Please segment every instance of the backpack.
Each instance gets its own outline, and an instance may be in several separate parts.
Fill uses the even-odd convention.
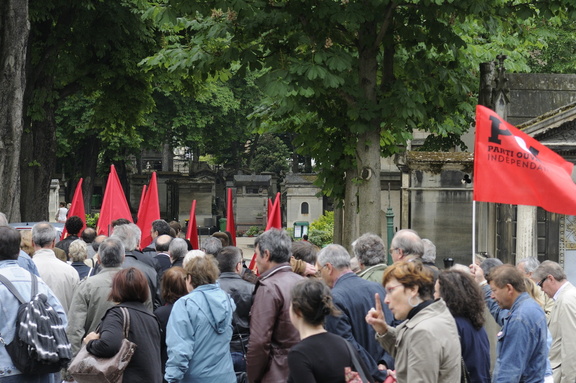
[[[14,339],[10,344],[6,345],[6,349],[16,367],[24,374],[44,374],[57,372],[68,365],[72,357],[70,344],[66,335],[64,327],[60,318],[54,309],[48,304],[46,295],[38,293],[38,278],[31,272],[31,296],[30,301],[25,301],[15,287],[5,276],[0,274],[0,281],[21,303],[18,310],[16,320],[16,329]]]

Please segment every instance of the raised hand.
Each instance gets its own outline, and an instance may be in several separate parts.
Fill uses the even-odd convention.
[[[382,305],[378,292],[375,295],[375,307],[371,308],[368,312],[365,318],[366,322],[371,325],[376,332],[381,335],[387,332],[388,327],[385,321],[385,317],[382,309]]]

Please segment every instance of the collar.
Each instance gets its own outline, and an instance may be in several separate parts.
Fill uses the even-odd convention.
[[[339,275],[334,282],[333,287],[334,288],[338,282],[342,279],[342,280],[346,279],[350,276],[358,276],[352,270],[348,269],[348,270]]]
[[[435,301],[430,299],[422,302],[415,307],[410,310],[407,317],[408,320],[412,319],[415,315],[425,308],[434,303],[434,302]]]
[[[8,267],[12,267],[17,266],[19,267],[18,262],[17,260],[3,260],[1,261],[0,262],[0,268]]]
[[[531,299],[527,292],[523,292],[517,297],[510,309],[510,313],[511,313],[516,310],[524,300]]]
[[[553,297],[553,300],[556,301],[561,293],[561,291],[563,291],[568,284],[568,283],[567,279],[560,287],[556,292]]]
[[[241,279],[241,276],[234,272],[222,272],[219,277],[219,279]]]
[[[35,251],[34,255],[35,257],[39,256],[43,257],[56,258],[54,251],[52,249],[42,248],[36,251]]]
[[[261,274],[259,278],[262,281],[279,272],[290,271],[291,271],[291,267],[289,263],[285,262],[286,263],[281,263],[274,267]]]
[[[358,276],[362,276],[366,274],[371,271],[376,270],[382,270],[386,269],[387,265],[383,263],[375,265],[374,265],[363,270],[359,273],[358,272]]]

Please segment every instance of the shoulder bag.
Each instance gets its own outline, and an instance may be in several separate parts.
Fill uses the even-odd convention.
[[[124,318],[123,331],[124,337],[121,347],[117,354],[110,358],[101,358],[89,353],[86,348],[85,343],[68,368],[68,371],[78,383],[118,383],[122,382],[123,374],[132,357],[137,346],[132,342],[127,339],[130,326],[130,317],[128,309],[124,307],[120,307]]]
[[[349,342],[345,340],[345,342],[348,348],[354,367],[356,371],[352,371],[351,367],[345,367],[345,381],[348,383],[368,383],[370,382],[367,378],[361,365],[356,357],[356,353],[352,346]]]

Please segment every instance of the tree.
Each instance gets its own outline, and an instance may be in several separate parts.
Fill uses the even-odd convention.
[[[147,13],[171,38],[159,52],[149,60],[148,64],[160,64],[172,71],[194,72],[204,76],[213,75],[240,62],[241,70],[265,68],[259,83],[269,99],[265,112],[278,121],[297,115],[304,116],[304,123],[297,128],[303,151],[310,151],[316,159],[320,158],[322,177],[332,185],[347,185],[332,188],[341,198],[345,192],[347,215],[362,211],[359,231],[380,232],[380,156],[391,154],[410,137],[413,129],[423,129],[451,139],[462,133],[469,125],[473,111],[477,79],[465,53],[471,38],[478,44],[489,42],[491,34],[502,31],[522,35],[522,21],[536,17],[545,18],[574,11],[574,5],[568,0],[542,2],[497,0],[479,1],[417,0],[267,1],[227,1],[181,2],[166,0],[153,4]],[[476,36],[461,35],[467,24],[479,27],[468,29],[481,32]]]
[[[20,183],[19,153],[23,128],[23,109],[24,91],[26,82],[25,67],[27,56],[27,45],[29,33],[28,12],[28,1],[8,0],[0,2],[0,73],[3,73],[0,77],[0,178],[0,210],[6,214],[9,221],[20,221],[19,181]]]
[[[290,153],[288,147],[284,144],[280,138],[271,134],[264,134],[258,138],[258,140],[253,158],[249,167],[257,173],[266,172],[273,172],[281,176],[287,172],[289,168],[289,161]]]
[[[52,0],[48,1],[31,1],[31,36],[29,46],[30,55],[27,67],[27,84],[25,106],[26,126],[20,159],[22,216],[27,220],[47,220],[49,183],[56,172],[56,155],[58,145],[66,146],[73,152],[59,151],[60,155],[71,154],[71,159],[62,161],[62,169],[66,169],[71,179],[85,176],[84,186],[85,206],[89,206],[97,158],[107,163],[116,161],[121,175],[127,154],[142,142],[135,129],[144,122],[144,115],[152,108],[151,85],[152,75],[143,71],[137,64],[140,60],[153,52],[156,42],[153,30],[141,19],[134,2],[128,0],[104,2],[96,0],[84,0],[76,2]],[[62,128],[58,137],[76,136],[76,140],[56,143],[57,124]],[[66,125],[68,116],[74,121]],[[82,120],[82,127],[73,123]],[[80,100],[80,106],[72,105]]]

